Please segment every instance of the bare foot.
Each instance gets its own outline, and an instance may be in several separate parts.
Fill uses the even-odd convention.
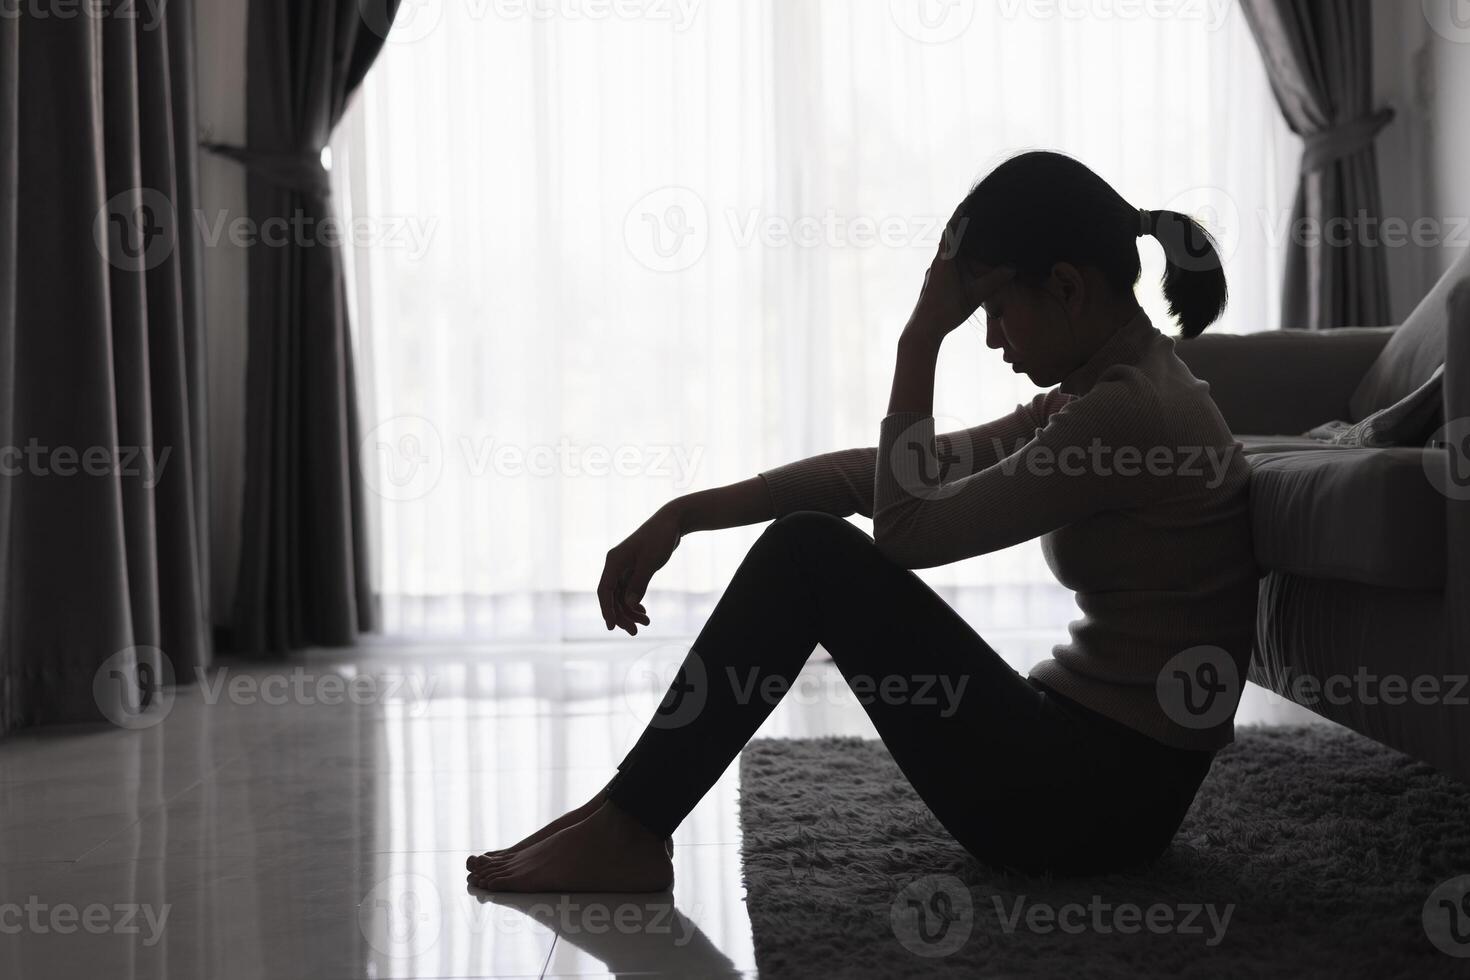
[[[606,789],[600,791],[586,803],[564,814],[510,847],[489,851],[468,857],[466,864],[467,871],[473,872],[490,867],[501,859],[511,856],[570,826],[580,822],[600,808],[606,799]],[[665,849],[669,857],[673,855],[672,837],[665,839]]]
[[[470,884],[493,891],[528,892],[659,892],[669,890],[673,881],[673,867],[665,842],[609,801],[585,819],[469,874]]]
[[[491,859],[505,857],[518,852],[576,823],[580,822],[599,808],[605,800],[606,789],[600,791],[586,803],[564,814],[510,847],[469,856],[466,863],[467,870],[472,871],[487,866]]]

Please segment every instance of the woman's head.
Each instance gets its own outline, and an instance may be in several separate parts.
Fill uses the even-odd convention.
[[[1165,251],[1164,294],[1184,337],[1194,337],[1219,316],[1227,302],[1223,268],[1210,236],[1194,219],[1175,211],[1143,211],[1129,204],[1103,179],[1079,161],[1055,152],[1031,151],[1007,159],[975,185],[952,217],[949,232],[960,268],[973,275],[1001,265],[1014,269],[1016,278],[985,303],[988,342],[1040,384],[1054,384],[1079,365],[1096,345],[1099,331],[1110,331],[1138,307],[1132,292],[1141,272],[1136,239],[1145,234],[1156,237]]]

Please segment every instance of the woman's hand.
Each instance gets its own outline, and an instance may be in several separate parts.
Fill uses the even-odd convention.
[[[967,320],[979,307],[1014,276],[1009,267],[992,268],[977,277],[967,276],[957,264],[947,240],[931,264],[915,309],[900,337],[888,409],[889,414],[908,412],[932,415],[934,381],[939,350],[945,336]]]
[[[953,247],[947,238],[942,243],[926,274],[919,298],[904,333],[936,344],[970,318],[981,305],[1014,276],[1010,267],[999,267],[988,270],[978,277],[966,275],[953,254]]]
[[[609,631],[619,626],[631,635],[636,636],[639,624],[648,625],[650,621],[641,602],[653,574],[667,563],[681,538],[680,518],[677,508],[666,506],[658,511],[623,541],[608,552],[597,593],[605,623]]]

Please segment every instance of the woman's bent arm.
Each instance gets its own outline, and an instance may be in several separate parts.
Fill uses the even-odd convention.
[[[654,574],[667,563],[683,535],[692,531],[710,530],[757,523],[774,517],[772,498],[762,479],[758,476],[734,484],[684,495],[662,506],[628,537],[608,551],[597,593],[606,629],[622,628],[631,635],[636,635],[639,625],[649,625],[650,620],[641,601]]]
[[[764,480],[759,475],[728,485],[687,494],[675,499],[666,505],[676,517],[679,533],[714,530],[753,524],[769,520],[776,516],[771,495]]]

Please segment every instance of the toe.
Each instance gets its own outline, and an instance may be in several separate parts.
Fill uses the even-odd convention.
[[[484,866],[489,862],[497,858],[504,856],[506,852],[505,851],[488,851],[481,854],[471,855],[466,862],[466,868],[469,870]]]

